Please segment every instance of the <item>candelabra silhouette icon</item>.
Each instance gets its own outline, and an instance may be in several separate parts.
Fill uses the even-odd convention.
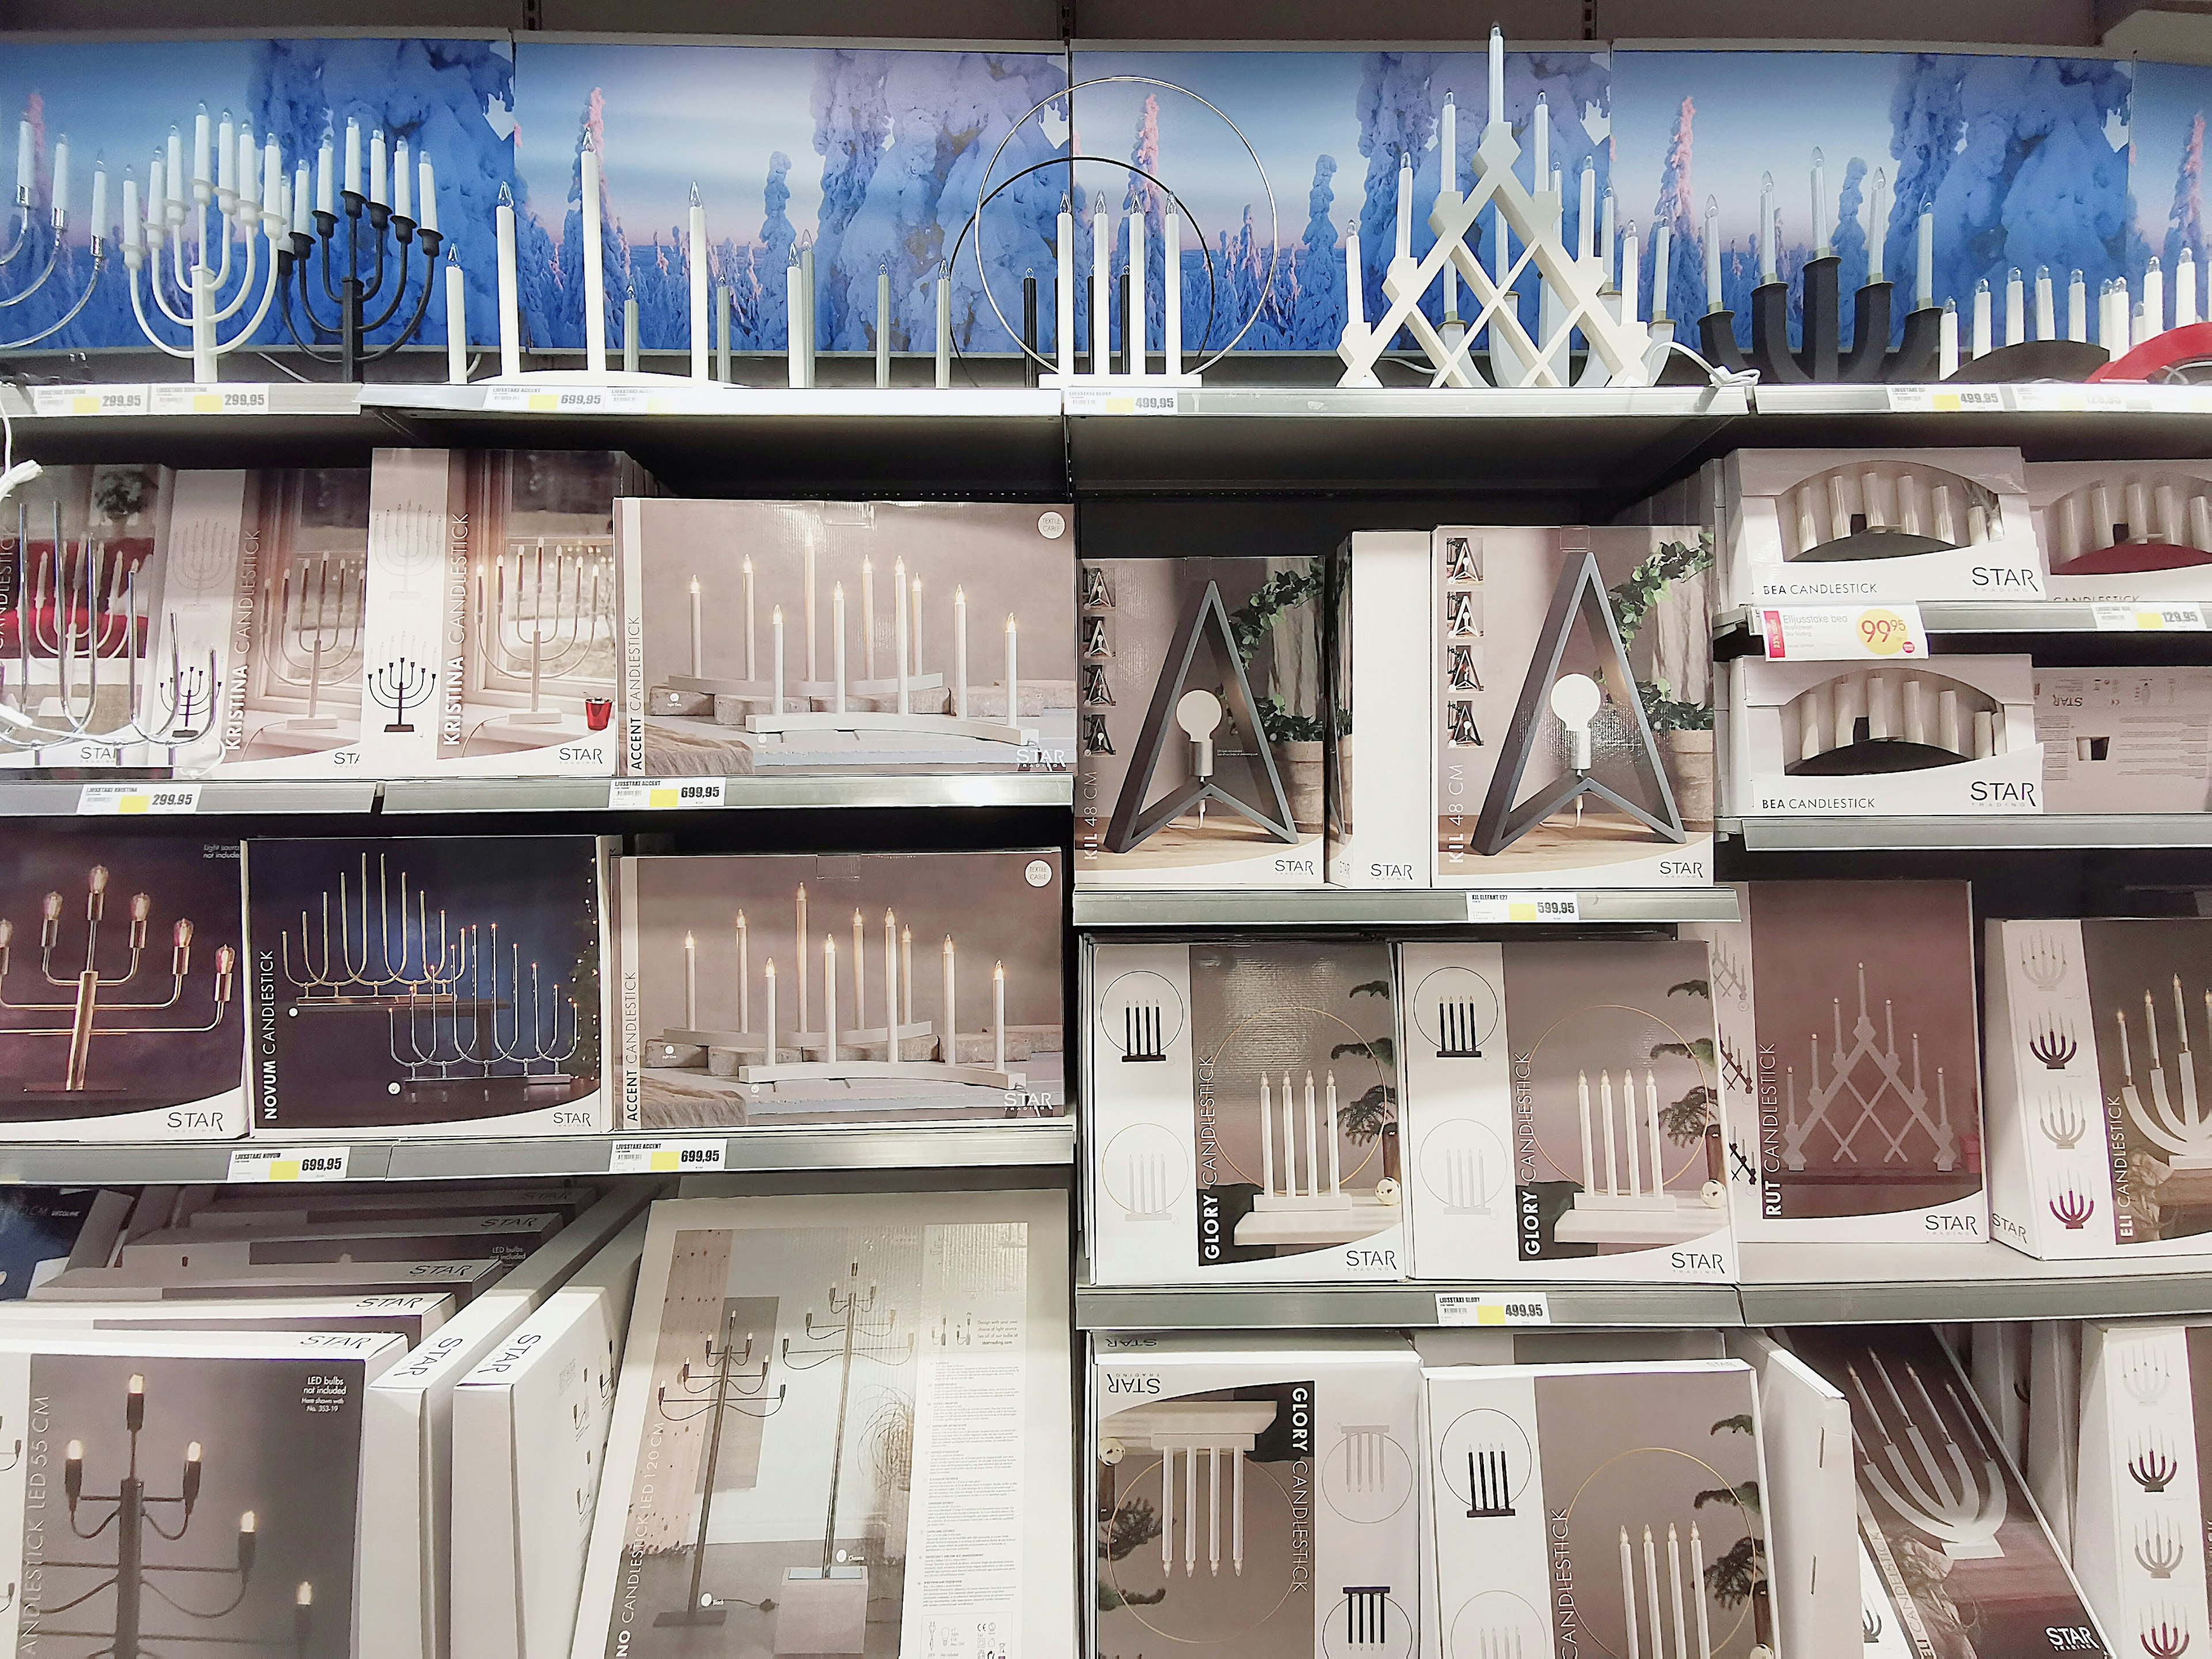
[[[2066,1231],[2081,1231],[2094,1214],[2096,1207],[2094,1200],[2075,1191],[2069,1188],[2049,1200],[2049,1208],[2055,1218],[2060,1221]]]
[[[1470,1504],[1467,1511],[1468,1518],[1501,1518],[1512,1516],[1516,1512],[1510,1502],[1510,1477],[1506,1449],[1501,1445],[1469,1449],[1468,1457]]]
[[[1352,1645],[1381,1645],[1387,1640],[1387,1610],[1389,1590],[1388,1584],[1366,1586],[1345,1586],[1342,1592],[1346,1599],[1346,1640]]]
[[[2179,1465],[2169,1447],[2156,1434],[2138,1438],[2135,1453],[2127,1462],[2126,1468],[2130,1475],[2146,1494],[2161,1493],[2179,1472]]]
[[[1954,1560],[1997,1557],[2004,1553],[1996,1538],[2009,1506],[2002,1460],[1981,1443],[1978,1423],[1948,1379],[1942,1385],[1955,1416],[1976,1439],[1972,1447],[1961,1447],[1915,1364],[1902,1363],[1916,1404],[1908,1406],[1881,1352],[1869,1347],[1863,1357],[1881,1382],[1887,1412],[1869,1389],[1857,1362],[1846,1365],[1848,1379],[1857,1395],[1859,1408],[1853,1411],[1853,1435],[1863,1480],[1909,1523],[1938,1541],[1945,1555]]]
[[[368,688],[371,702],[391,711],[393,718],[383,729],[388,734],[410,734],[416,729],[408,718],[409,708],[419,709],[428,699],[438,678],[434,669],[408,658],[398,658],[384,664],[369,676]]]
[[[1479,1059],[1482,1057],[1480,1038],[1480,1018],[1478,1008],[1472,1000],[1439,1001],[1437,1012],[1440,1036],[1436,1055],[1440,1059]]]
[[[2030,982],[2045,992],[2055,989],[2065,973],[2068,964],[2068,956],[2063,940],[2046,935],[2038,935],[2023,942],[2019,963]]]
[[[726,1607],[702,1589],[706,1550],[725,1421],[731,1414],[762,1419],[778,1412],[784,1403],[787,1385],[780,1385],[772,1397],[765,1393],[769,1365],[766,1358],[753,1363],[753,1334],[738,1336],[737,1311],[726,1311],[720,1334],[706,1340],[702,1369],[695,1373],[688,1359],[679,1365],[673,1389],[665,1384],[656,1389],[655,1404],[658,1414],[669,1423],[708,1422],[708,1443],[687,1596],[683,1607],[661,1611],[654,1621],[659,1627],[716,1626],[724,1623]]]
[[[1751,1091],[1753,1083],[1751,1068],[1745,1060],[1741,1045],[1723,1036],[1717,1040],[1717,1048],[1723,1070],[1727,1086],[1740,1091]]]
[[[1863,1605],[1862,1621],[1863,1643],[1869,1645],[1879,1643],[1885,1629],[1884,1622],[1876,1609]]]
[[[2030,1054],[2050,1071],[2064,1071],[2078,1052],[2077,1042],[2069,1030],[2054,1018],[2046,1021],[2032,1033],[2027,1047]]]
[[[2080,1108],[2063,1096],[2054,1095],[2048,1097],[2037,1119],[2045,1137],[2058,1150],[2070,1150],[2075,1146],[2087,1127]]]
[[[1166,1057],[1164,1041],[1162,1009],[1157,1005],[1128,1005],[1123,1008],[1124,1039],[1121,1058],[1123,1063],[1165,1062]]]
[[[2167,1580],[2186,1558],[2186,1550],[2179,1533],[2161,1520],[2139,1531],[2132,1553],[2139,1565],[2154,1579]]]
[[[2137,1404],[2147,1407],[2155,1404],[2165,1395],[2172,1380],[2162,1356],[2145,1345],[2132,1348],[2122,1356],[2118,1368],[2123,1384]]]
[[[2139,1641],[2148,1659],[2179,1659],[2189,1648],[2191,1638],[2185,1620],[2179,1620],[2169,1611],[2155,1619],[2139,1632]]]
[[[149,1541],[179,1542],[189,1535],[204,1476],[201,1443],[192,1442],[185,1449],[178,1491],[172,1494],[154,1494],[142,1473],[140,1439],[145,1425],[146,1379],[133,1374],[127,1386],[124,1413],[128,1449],[125,1470],[112,1493],[87,1492],[83,1443],[69,1441],[64,1465],[64,1487],[70,1529],[77,1540],[91,1541],[114,1532],[115,1558],[105,1562],[46,1559],[46,1574],[70,1570],[104,1575],[97,1584],[64,1601],[47,1601],[40,1609],[43,1617],[59,1616],[112,1592],[112,1629],[64,1629],[47,1623],[40,1627],[46,1637],[82,1638],[111,1644],[98,1650],[104,1659],[155,1659],[170,1643],[264,1651],[286,1648],[304,1656],[313,1628],[313,1585],[302,1581],[294,1593],[289,1643],[252,1633],[202,1634],[145,1629],[149,1592],[179,1616],[207,1626],[240,1613],[253,1588],[258,1523],[252,1510],[240,1516],[234,1566],[221,1566],[149,1561]],[[216,1608],[198,1609],[161,1587],[170,1575],[234,1580],[230,1601]],[[95,1525],[85,1525],[85,1510],[106,1509]],[[173,1530],[161,1522],[164,1513],[176,1516]]]
[[[120,1001],[112,994],[135,986],[144,963],[155,901],[143,890],[130,900],[130,919],[118,964],[112,945],[106,962],[101,950],[110,871],[96,864],[88,874],[82,958],[72,973],[63,951],[63,895],[51,890],[41,902],[38,976],[46,987],[69,994],[63,1000],[27,1000],[9,989],[15,923],[0,916],[0,1013],[29,1015],[35,1023],[27,1025],[0,1021],[0,1033],[11,1037],[66,1036],[69,1044],[63,1079],[52,1091],[76,1096],[94,1091],[88,1079],[94,1036],[180,1036],[215,1030],[228,1014],[234,991],[235,949],[227,944],[215,951],[209,989],[209,1012],[204,1020],[159,1018],[184,1002],[191,971],[194,923],[181,916],[171,927],[170,983],[166,994]]]

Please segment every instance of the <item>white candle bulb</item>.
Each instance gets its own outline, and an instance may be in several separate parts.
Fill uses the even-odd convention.
[[[943,1026],[940,1058],[947,1065],[957,1064],[957,1029],[956,1006],[957,973],[956,951],[952,937],[948,933],[945,938],[942,948],[942,1007]]]
[[[957,586],[955,598],[955,673],[953,712],[957,718],[967,719],[969,712],[968,658],[967,609],[963,587]]]
[[[1141,209],[1127,216],[1128,288],[1127,313],[1124,321],[1130,373],[1141,376],[1147,371],[1146,222]]]
[[[316,180],[316,212],[325,215],[334,214],[333,154],[331,133],[326,130],[318,153]]]
[[[1958,320],[1955,301],[1946,300],[1940,321],[1938,365],[1939,379],[1948,379],[1957,372],[1959,362]]]
[[[1540,191],[1552,187],[1550,151],[1550,119],[1547,95],[1540,92],[1537,97],[1532,118],[1532,185]]]
[[[743,577],[745,656],[745,678],[749,684],[757,681],[756,659],[756,590],[754,569],[750,555],[744,556],[741,573]]]
[[[841,714],[846,712],[848,687],[845,602],[842,583],[833,583],[832,609],[834,711]]]
[[[908,652],[909,610],[902,556],[894,560],[893,592],[896,690],[896,706],[897,714],[903,716],[910,713],[910,688]]]
[[[403,137],[395,142],[392,168],[392,205],[394,216],[410,220],[414,217],[413,210],[414,181],[409,145]]]
[[[1771,173],[1762,175],[1760,196],[1760,277],[1762,284],[1778,281],[1778,253],[1777,246],[1778,216],[1774,200],[1774,185]]]
[[[1182,374],[1182,268],[1180,216],[1172,210],[1166,215],[1164,225],[1164,373],[1172,378]]]
[[[2025,340],[2027,325],[2024,277],[2019,267],[2011,267],[2007,280],[2004,324],[2005,342],[2008,346],[2021,343]]]
[[[1006,974],[1003,961],[994,963],[994,1070],[1005,1073],[1006,1063]]]
[[[1018,625],[1015,615],[1009,613],[1005,626],[1005,667],[1006,711],[1006,724],[1012,727],[1019,728],[1020,701],[1018,657]]]
[[[1456,118],[1455,103],[1452,95],[1447,92],[1440,114],[1439,143],[1439,173],[1441,191],[1455,195],[1457,187],[1456,147]]]
[[[1977,359],[1989,352],[1992,344],[1992,296],[1987,278],[1978,280],[1975,289],[1971,324],[1971,356]]]
[[[1931,209],[1923,208],[1919,216],[1917,228],[1916,308],[1925,309],[1933,306],[1933,250],[1934,219]]]
[[[689,582],[689,599],[690,632],[690,675],[696,678],[703,675],[703,637],[702,591],[700,581],[695,574]]]
[[[1345,238],[1347,332],[1356,333],[1364,329],[1363,283],[1360,263],[1357,220],[1347,222]]]
[[[1413,175],[1411,153],[1401,153],[1398,172],[1395,204],[1396,213],[1396,236],[1395,258],[1399,260],[1408,260],[1411,255],[1412,201]]]
[[[1887,232],[1888,212],[1886,170],[1877,167],[1873,176],[1869,222],[1869,268],[1867,279],[1869,284],[1879,283],[1884,280],[1884,246]]]
[[[205,105],[202,104],[198,108],[195,119],[191,181],[196,185],[204,185],[212,182],[210,168],[210,130],[209,115]]]
[[[1717,198],[1709,195],[1705,218],[1705,268],[1708,314],[1723,310],[1721,251],[1717,222]]]
[[[94,171],[90,216],[88,222],[88,234],[94,240],[105,238],[108,229],[107,204],[108,177],[103,162],[96,155]]]
[[[19,205],[29,206],[34,183],[35,153],[32,123],[27,119],[19,122],[16,173],[17,198]]]
[[[1652,320],[1656,323],[1668,321],[1668,290],[1670,285],[1671,244],[1672,222],[1662,219],[1656,226],[1653,240],[1653,278],[1650,311]]]
[[[1825,181],[1825,163],[1822,150],[1817,147],[1812,152],[1811,173],[1811,226],[1814,241],[1814,258],[1830,258],[1832,250],[1827,222]]]
[[[1504,44],[1501,27],[1494,24],[1489,41],[1488,73],[1488,100],[1486,115],[1487,123],[1494,125],[1506,119],[1504,100]]]
[[[126,167],[123,186],[123,216],[121,228],[122,246],[126,254],[135,258],[142,252],[143,246],[143,227],[140,220],[137,186],[134,171]]]
[[[467,356],[468,343],[465,317],[465,287],[464,276],[455,252],[449,251],[445,267],[445,305],[449,384],[460,385],[467,383]]]
[[[1055,331],[1054,349],[1059,374],[1065,381],[1075,372],[1074,314],[1076,280],[1073,250],[1073,221],[1069,200],[1064,195],[1057,223],[1055,281]]]
[[[2035,337],[2039,340],[2051,340],[2057,337],[2053,287],[2049,266],[2038,266],[2035,275]]]
[[[782,612],[780,605],[773,607],[771,619],[773,675],[772,714],[780,716],[785,709],[785,641]]]
[[[1640,270],[1638,229],[1632,220],[1626,228],[1621,241],[1620,286],[1620,316],[1624,322],[1633,324],[1641,321],[1640,300]]]
[[[435,232],[439,228],[436,204],[436,185],[434,167],[430,156],[426,153],[420,157],[417,168],[418,185],[419,229]]]
[[[688,307],[691,378],[696,383],[705,383],[710,379],[708,310],[709,254],[705,212],[697,184],[691,185],[689,209],[688,282]]]
[[[68,195],[70,152],[67,137],[64,136],[58,139],[54,150],[49,201],[50,210],[56,214],[65,214]]]
[[[309,164],[303,157],[297,165],[292,192],[293,217],[292,230],[295,235],[312,235],[311,211],[313,204]]]
[[[502,185],[495,214],[497,267],[498,325],[502,376],[512,377],[520,374],[519,322],[519,289],[514,211],[506,186]]]
[[[2086,284],[2082,271],[2077,268],[2071,271],[2069,288],[2067,339],[2073,342],[2087,343],[2087,304]]]
[[[216,147],[216,184],[220,191],[234,193],[236,187],[235,157],[235,125],[229,112],[226,110],[222,112],[218,124]]]
[[[606,371],[605,296],[601,210],[600,163],[597,149],[587,146],[580,155],[581,233],[581,263],[585,283],[584,314],[587,373],[603,377]]]
[[[367,194],[368,201],[381,204],[385,202],[386,178],[387,153],[386,136],[380,127],[372,131],[369,153],[370,161]]]
[[[362,151],[360,126],[357,118],[349,118],[346,125],[344,156],[343,188],[348,194],[360,195],[362,184]]]
[[[1111,227],[1103,194],[1094,194],[1092,225],[1092,298],[1091,323],[1091,373],[1103,375],[1111,373],[1110,348],[1111,322]]]
[[[167,200],[172,206],[181,206],[185,194],[185,176],[184,169],[181,135],[179,129],[173,125],[168,134],[166,177],[167,188]]]

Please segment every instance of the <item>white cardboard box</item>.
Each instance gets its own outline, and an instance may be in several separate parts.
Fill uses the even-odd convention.
[[[2084,1589],[2105,1630],[2147,1654],[2174,1652],[2191,1637],[2201,1641],[2212,1621],[2205,1548],[2207,1449],[2201,1443],[2199,1425],[2210,1401],[2200,1400],[2196,1380],[2211,1356],[2212,1329],[2201,1322],[2110,1323],[2087,1322],[2082,1328],[2080,1458],[2072,1559]]]
[[[1861,1659],[1865,1628],[1854,1628],[1853,1614],[1861,1610],[1856,1477],[1850,1404],[1843,1394],[1764,1331],[1729,1332],[1729,1353],[1753,1366],[1758,1380],[1759,1430],[1769,1482],[1766,1511],[1773,1553],[1771,1571],[1778,1650],[1797,1659]]]
[[[2046,566],[2045,591],[2051,599],[2097,602],[2199,601],[2212,598],[2212,464],[2202,460],[2030,462],[2024,467],[2025,484]]]
[[[2035,732],[2042,750],[2045,811],[2063,814],[2198,812],[2212,805],[2212,669],[2162,666],[2153,668],[2036,668],[2033,677]]]
[[[1335,554],[1329,575],[1335,600],[1333,632],[1325,649],[1334,694],[1328,703],[1327,870],[1331,884],[1368,889],[1426,888],[1433,878],[1434,838],[1427,828],[1431,676],[1426,653],[1411,641],[1426,640],[1431,629],[1431,537],[1419,532],[1356,532]]]
[[[420,1292],[412,1294],[309,1297],[289,1300],[258,1297],[236,1301],[183,1299],[128,1302],[40,1300],[0,1309],[0,1334],[40,1328],[105,1330],[180,1330],[382,1332],[398,1335],[410,1351],[453,1316],[459,1305],[450,1293]]]

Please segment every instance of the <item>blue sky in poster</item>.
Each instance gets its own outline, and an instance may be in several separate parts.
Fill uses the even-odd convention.
[[[2131,114],[2132,155],[2130,174],[2136,228],[2151,252],[2163,256],[2180,166],[2196,119],[2212,116],[2212,66],[2144,64],[2136,66]],[[2200,261],[2205,251],[2200,240],[2194,245]]]

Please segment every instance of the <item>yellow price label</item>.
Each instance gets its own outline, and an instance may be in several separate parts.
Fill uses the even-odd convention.
[[[669,810],[678,807],[681,798],[679,789],[674,787],[653,787],[648,793],[647,805],[653,810]]]
[[[1911,631],[1905,618],[1890,610],[1869,609],[1860,613],[1856,624],[1862,641],[1869,654],[1885,657],[1905,653],[1912,654]]]
[[[554,393],[533,392],[529,395],[527,404],[529,412],[558,412],[561,407],[560,398]]]
[[[191,412],[197,414],[218,414],[223,412],[224,405],[221,393],[194,393],[191,401]]]
[[[675,1149],[656,1150],[651,1156],[650,1167],[652,1171],[656,1173],[678,1171],[681,1166],[681,1153]]]
[[[150,805],[150,797],[143,794],[121,796],[117,802],[116,810],[118,814],[143,814],[149,811]]]
[[[301,1163],[295,1159],[279,1159],[271,1162],[268,1167],[268,1179],[271,1182],[295,1182],[300,1179],[301,1170]]]

